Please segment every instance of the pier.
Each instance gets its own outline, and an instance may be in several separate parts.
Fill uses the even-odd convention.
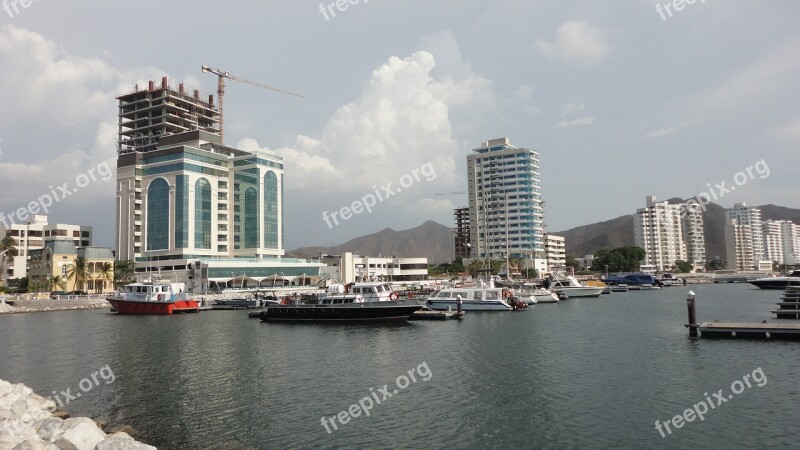
[[[800,340],[800,324],[780,322],[770,323],[765,320],[759,323],[723,322],[716,321],[697,324],[696,315],[696,301],[694,292],[689,290],[687,301],[689,323],[685,325],[689,330],[690,337],[718,338],[772,339],[785,339]]]

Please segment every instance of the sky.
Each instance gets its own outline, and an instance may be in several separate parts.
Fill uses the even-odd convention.
[[[119,2],[35,0],[25,5],[8,0],[0,18],[0,220],[19,210],[48,210],[51,222],[93,225],[96,245],[113,245],[115,200],[114,169],[118,96],[165,75],[207,93],[216,93],[216,76],[200,73],[203,64],[229,71],[236,76],[301,93],[302,99],[229,81],[225,101],[226,144],[274,152],[285,159],[285,247],[332,245],[389,227],[398,230],[412,228],[430,219],[452,227],[452,208],[467,205],[466,190],[466,155],[489,139],[508,137],[512,144],[539,151],[547,230],[558,231],[634,213],[650,194],[662,199],[707,194],[724,207],[739,202],[800,207],[800,27],[800,3],[793,1],[698,0],[692,3],[633,1],[352,0],[336,4],[329,1],[140,1],[122,6]],[[368,211],[352,203],[372,193],[379,199]]]

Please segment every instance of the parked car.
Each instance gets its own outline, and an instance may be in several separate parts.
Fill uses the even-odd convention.
[[[72,290],[71,295],[76,296],[88,296],[88,293],[85,291],[73,291]]]
[[[50,299],[57,299],[60,297],[65,297],[73,294],[67,291],[51,291],[50,294]]]

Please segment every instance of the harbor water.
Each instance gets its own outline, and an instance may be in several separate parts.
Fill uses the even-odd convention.
[[[75,416],[103,418],[113,425],[132,425],[137,439],[160,448],[309,448],[313,447],[390,448],[713,448],[796,447],[800,407],[800,342],[690,339],[686,329],[686,294],[690,287],[697,293],[698,321],[770,321],[781,291],[761,291],[744,284],[690,286],[622,293],[534,306],[523,312],[467,313],[464,321],[412,322],[395,325],[268,324],[249,318],[244,311],[218,311],[176,316],[121,316],[102,310],[0,316],[0,378],[26,384],[42,395],[60,395],[68,388],[80,394],[63,407]],[[715,405],[699,420],[669,422],[708,399]],[[79,382],[106,365],[114,373],[84,391]],[[669,432],[656,430],[655,421],[670,423]],[[713,397],[721,389],[725,402]],[[731,386],[745,388],[734,395]]]

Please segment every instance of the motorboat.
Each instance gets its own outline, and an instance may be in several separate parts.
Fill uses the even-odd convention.
[[[756,279],[748,281],[751,284],[762,289],[785,289],[790,286],[800,286],[800,270],[795,270],[788,275],[779,277],[775,276]]]
[[[460,306],[463,311],[505,311],[522,310],[528,307],[528,303],[525,299],[513,296],[513,291],[506,288],[495,287],[492,279],[487,285],[482,279],[477,288],[447,288],[436,291],[426,300],[426,307],[435,310],[457,310]]]
[[[548,288],[563,298],[598,297],[602,294],[605,286],[589,286],[582,284],[573,276],[560,275],[551,273],[548,280],[549,284]]]
[[[298,298],[285,297],[278,306],[269,304],[266,309],[260,312],[259,317],[263,322],[365,322],[408,321],[413,313],[423,308],[424,305],[414,300],[400,299],[388,284],[368,283],[359,283],[347,285],[332,285],[325,293],[302,296]]]
[[[106,299],[111,305],[113,310],[120,314],[139,315],[169,315],[177,313],[199,312],[199,302],[184,292],[184,284],[150,280],[151,281],[138,282],[126,285],[122,290],[112,294]]]

